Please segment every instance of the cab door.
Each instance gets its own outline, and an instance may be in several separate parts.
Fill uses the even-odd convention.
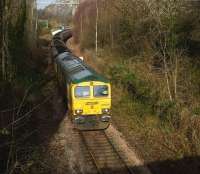
[[[67,84],[67,100],[68,114],[70,117],[71,119],[72,113],[72,93],[71,88],[72,90],[71,84]]]

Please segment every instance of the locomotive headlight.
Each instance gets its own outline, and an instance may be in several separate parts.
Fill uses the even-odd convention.
[[[104,109],[102,109],[102,113],[105,114],[106,114],[110,113],[110,109],[106,108]]]
[[[75,113],[78,114],[82,114],[83,112],[83,110],[82,109],[79,109],[75,110]]]
[[[111,116],[105,115],[104,114],[101,118],[101,121],[104,122],[109,122],[111,118]]]
[[[74,120],[76,125],[77,124],[84,124],[85,122],[85,121],[84,117],[80,116],[76,117]]]

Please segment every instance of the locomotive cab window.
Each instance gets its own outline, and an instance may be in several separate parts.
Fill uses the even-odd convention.
[[[108,86],[106,85],[96,85],[98,86],[94,86],[94,97],[107,97],[109,93],[108,92]]]
[[[75,88],[75,97],[78,98],[85,98],[90,97],[90,87],[88,86],[79,86]]]

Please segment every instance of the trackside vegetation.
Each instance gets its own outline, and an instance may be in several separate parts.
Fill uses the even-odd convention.
[[[200,42],[199,21],[200,17],[199,8],[199,2],[179,1],[152,1],[122,0],[116,1],[112,0],[106,1],[100,0],[97,4],[93,1],[88,0],[81,4],[74,18],[75,32],[75,40],[88,57],[88,61],[98,70],[103,73],[111,79],[113,86],[113,122],[122,131],[127,135],[128,139],[132,142],[146,162],[158,161],[162,160],[171,159],[175,160],[182,159],[187,156],[196,156],[200,155],[199,147],[200,95],[200,82],[199,78],[200,72]],[[97,52],[94,54],[91,53],[95,48]]]
[[[36,104],[41,102],[38,96],[42,96],[39,90],[41,84],[45,78],[38,66],[36,69],[36,64],[34,58],[35,57],[34,52],[36,44],[36,33],[35,28],[36,24],[35,15],[35,0],[28,0],[30,1],[22,0],[15,1],[11,0],[2,0],[0,3],[0,58],[0,155],[0,173],[25,173],[32,163],[31,160],[34,155],[34,145],[36,129],[35,125],[36,119],[33,119]]]

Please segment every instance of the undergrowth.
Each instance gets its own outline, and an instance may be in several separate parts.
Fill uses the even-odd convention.
[[[32,26],[27,26],[27,20],[34,20],[27,17],[27,5],[25,0],[17,2],[5,1],[6,7],[2,7],[7,10],[5,16],[7,15],[6,21],[4,26],[5,30],[3,34],[5,38],[5,52],[6,54],[5,77],[1,78],[0,85],[0,155],[0,173],[20,173],[25,172],[25,168],[32,164],[29,159],[35,147],[34,146],[37,131],[36,126],[37,119],[34,117],[35,115],[36,106],[44,100],[40,89],[47,79],[41,70],[45,67],[36,66],[35,57],[35,53],[33,53],[33,49],[29,46],[27,38],[27,28]],[[15,18],[12,16],[15,15]]]
[[[199,112],[199,107],[193,107],[189,108],[187,104],[180,105],[178,102],[167,100],[165,96],[165,87],[165,81],[160,80],[160,76],[157,76],[156,73],[150,75],[146,71],[145,64],[137,61],[131,61],[131,64],[123,61],[118,57],[102,49],[98,58],[94,58],[90,51],[85,55],[88,57],[86,61],[88,63],[101,73],[110,78],[112,85],[112,118],[113,122],[124,134],[131,143],[131,144],[135,146],[140,155],[144,158],[146,162],[169,159],[179,159],[185,156],[199,155],[200,151],[198,150],[199,144],[198,138],[199,136],[198,130],[199,130],[198,122],[200,121]]]

